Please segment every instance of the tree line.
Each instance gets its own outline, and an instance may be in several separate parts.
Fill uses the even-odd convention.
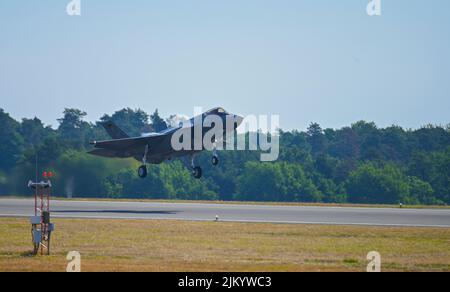
[[[311,123],[306,131],[280,131],[280,156],[276,162],[259,162],[260,153],[256,151],[220,151],[220,165],[215,167],[210,164],[211,153],[204,152],[198,156],[197,161],[204,168],[204,178],[195,181],[183,160],[176,160],[157,165],[151,165],[147,179],[140,179],[135,172],[140,162],[129,159],[108,159],[85,154],[91,148],[89,141],[110,139],[100,123],[111,119],[129,135],[139,135],[144,132],[159,131],[167,127],[170,121],[162,119],[157,110],[151,116],[142,110],[126,108],[109,115],[105,114],[95,124],[84,121],[86,113],[78,109],[64,109],[56,129],[46,125],[38,118],[17,121],[0,108],[0,195],[25,195],[30,193],[26,186],[27,181],[35,177],[35,163],[37,158],[40,173],[45,170],[53,172],[54,194],[61,196],[123,198],[225,200],[289,202],[318,202],[386,204],[450,204],[450,126],[429,125],[416,129],[405,129],[399,126],[380,128],[373,122],[360,121],[340,129],[323,129],[318,123]]]

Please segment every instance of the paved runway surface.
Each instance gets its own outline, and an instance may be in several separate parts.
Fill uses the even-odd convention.
[[[212,204],[192,203],[159,203],[84,201],[51,201],[52,218],[94,218],[117,219],[164,219],[213,221],[218,214],[220,221],[253,222],[265,222],[278,223],[362,225],[443,227],[450,228],[450,209],[399,209],[377,208],[341,207],[284,206],[251,205]],[[0,216],[19,217],[32,215],[35,200],[23,199],[0,199]]]

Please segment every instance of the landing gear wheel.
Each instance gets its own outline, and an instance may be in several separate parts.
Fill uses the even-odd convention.
[[[199,179],[202,177],[202,170],[201,168],[197,166],[198,167],[194,167],[192,171],[192,173],[194,177],[194,178]]]
[[[139,167],[138,170],[138,176],[141,178],[145,178],[147,175],[147,167],[144,165],[143,165]]]
[[[219,160],[218,156],[214,155],[213,157],[212,155],[212,161],[211,161],[213,166],[217,166],[219,164]]]

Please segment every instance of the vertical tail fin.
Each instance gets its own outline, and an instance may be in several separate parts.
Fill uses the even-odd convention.
[[[118,139],[129,138],[129,135],[128,135],[121,129],[115,124],[111,121],[107,121],[107,122],[102,123],[102,125],[110,136],[114,139]]]

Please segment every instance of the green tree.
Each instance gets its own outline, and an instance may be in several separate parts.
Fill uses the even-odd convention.
[[[415,147],[416,151],[420,151],[433,152],[439,151],[446,147],[450,146],[450,136],[448,132],[443,127],[431,125],[426,126],[421,128],[415,131],[414,132],[414,137]]]
[[[404,202],[408,204],[442,204],[442,201],[437,200],[433,196],[433,190],[430,184],[419,179],[415,177],[410,177],[409,184],[409,194],[408,198],[405,198]]]
[[[379,136],[381,136],[380,147],[380,152],[382,152],[382,156],[383,160],[398,161],[405,161],[409,154],[408,140],[407,133],[401,127],[397,126],[393,126],[380,130]]]
[[[57,175],[54,179],[57,193],[69,196],[74,196],[93,197],[104,196],[108,193],[105,187],[104,182],[106,178],[114,174],[117,170],[126,168],[135,163],[131,160],[111,159],[106,159],[99,157],[92,156],[84,152],[75,151],[71,150],[66,152],[59,158],[58,163],[55,167]]]
[[[0,172],[0,195],[2,195],[7,194],[8,190],[8,183],[6,175],[1,171]]]
[[[415,153],[412,158],[409,164],[409,175],[414,176],[430,184],[434,191],[434,197],[443,202],[450,203],[450,146],[445,151],[433,152],[426,153],[426,152]]]
[[[157,132],[163,131],[163,130],[167,129],[167,125],[165,121],[159,116],[158,109],[155,110],[155,111],[150,117],[153,129]]]
[[[320,201],[321,195],[310,179],[308,179],[300,165],[293,165],[285,163],[271,163],[247,162],[242,175],[238,177],[238,193],[237,198],[242,200],[261,201],[303,201],[307,202],[316,201]]]
[[[145,179],[137,178],[135,169],[130,168],[121,171],[116,175],[109,176],[104,182],[105,189],[110,197],[121,197],[121,193],[115,193],[120,191],[128,197],[152,199],[185,199],[208,200],[218,199],[216,194],[207,188],[205,182],[194,179],[186,167],[185,168],[179,160],[175,162],[157,165],[152,165],[149,169],[148,177]]]
[[[330,143],[330,155],[342,159],[358,159],[360,153],[359,142],[357,134],[351,127],[345,127],[341,129],[334,132],[333,138]]]
[[[88,143],[87,139],[87,134],[90,129],[90,124],[82,120],[88,114],[78,109],[66,108],[63,113],[64,114],[63,118],[57,119],[60,124],[58,128],[58,133],[61,139],[65,140],[69,144],[76,149],[83,149]]]
[[[322,129],[319,124],[315,123],[311,123],[308,128],[307,131],[308,138],[307,139],[311,147],[313,155],[321,154],[324,150],[325,152],[326,144],[326,139]]]
[[[134,110],[130,108],[125,108],[115,112],[112,116],[106,115],[106,114],[100,118],[101,122],[111,121],[118,125],[121,129],[131,136],[138,136],[145,132],[150,132],[153,130],[149,123],[149,115],[141,109]]]
[[[358,169],[350,173],[347,184],[348,198],[350,202],[355,203],[380,204],[389,204],[401,202],[404,198],[408,197],[409,193],[408,185],[406,181],[406,178],[400,169],[392,165],[386,165],[382,167],[378,167],[371,163],[366,163],[361,165]]]
[[[379,128],[373,123],[362,121],[340,129],[323,129],[317,124],[311,124],[307,131],[280,131],[280,155],[277,163],[259,163],[261,151],[221,151],[221,164],[217,167],[211,166],[211,153],[204,152],[197,156],[197,164],[203,166],[204,176],[201,180],[193,180],[188,166],[177,160],[159,165],[150,165],[147,179],[141,179],[135,174],[139,163],[133,160],[106,159],[89,155],[84,152],[91,147],[87,141],[110,138],[99,122],[94,125],[84,121],[86,113],[76,109],[65,109],[57,131],[45,125],[37,118],[27,119],[17,122],[1,109],[0,114],[0,194],[27,194],[26,182],[35,175],[35,160],[38,156],[38,173],[49,169],[58,173],[54,179],[55,193],[63,195],[71,193],[76,196],[114,197],[129,198],[204,199],[270,201],[307,201],[375,203],[450,204],[450,134],[449,127],[429,125],[416,130],[406,130],[398,126]],[[101,121],[111,120],[131,136],[137,136],[144,132],[163,130],[166,126],[157,110],[150,116],[140,109],[134,110],[127,108],[102,117]],[[249,132],[238,136],[249,138]]]
[[[336,159],[331,158],[330,156],[321,154],[320,156],[319,154],[315,160],[315,169],[321,174],[327,178],[332,178],[334,175],[334,171],[335,171],[338,160]]]
[[[19,131],[22,136],[24,141],[25,147],[31,147],[33,148],[41,144],[47,137],[55,135],[53,129],[49,126],[45,127],[41,120],[35,117],[36,118],[30,119],[23,118],[21,123]]]
[[[11,169],[21,159],[23,152],[24,148],[23,146],[24,142],[22,137],[19,131],[20,127],[19,123],[9,116],[9,114],[4,112],[4,110],[0,108],[0,169],[7,170]]]

